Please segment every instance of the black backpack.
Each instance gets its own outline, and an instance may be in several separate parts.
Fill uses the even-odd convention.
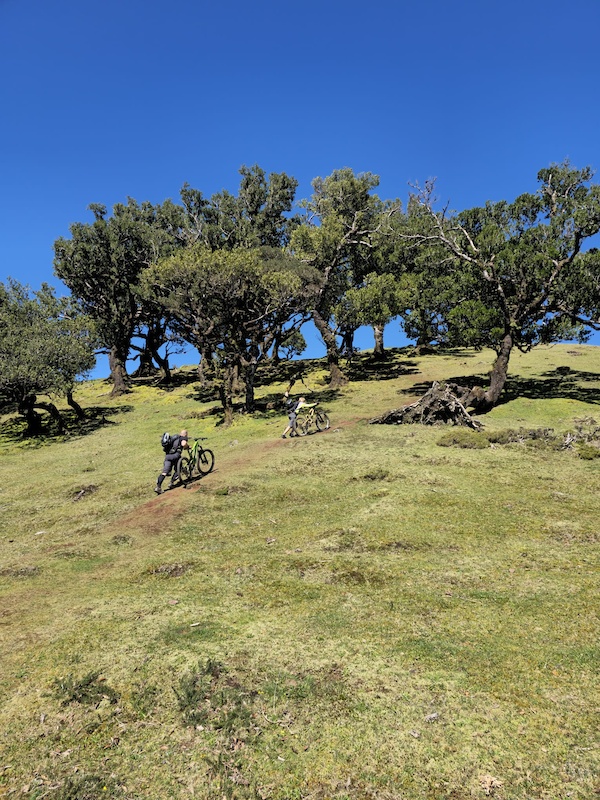
[[[171,449],[173,443],[173,439],[169,433],[165,431],[161,438],[161,445],[165,453],[169,453]]]

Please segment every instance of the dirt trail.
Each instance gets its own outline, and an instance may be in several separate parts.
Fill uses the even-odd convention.
[[[164,532],[172,521],[185,513],[194,494],[202,488],[215,489],[226,486],[233,476],[237,477],[249,467],[257,465],[266,460],[271,452],[276,448],[289,446],[289,441],[278,438],[261,442],[239,451],[233,449],[215,455],[215,470],[208,475],[189,484],[187,488],[181,487],[167,491],[159,496],[153,495],[148,501],[122,517],[115,524],[120,528],[140,531],[147,535],[156,535]],[[333,435],[336,431],[354,426],[360,419],[345,420],[318,435]],[[298,443],[304,440],[299,438]]]

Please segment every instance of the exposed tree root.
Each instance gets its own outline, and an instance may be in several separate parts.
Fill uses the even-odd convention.
[[[467,426],[476,430],[482,429],[482,424],[470,416],[466,409],[466,405],[472,397],[472,390],[458,385],[434,382],[429,390],[416,402],[407,406],[387,412],[381,416],[369,420],[370,424],[423,424],[430,425],[447,424]]]

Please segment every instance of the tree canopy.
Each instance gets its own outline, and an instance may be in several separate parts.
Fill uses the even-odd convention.
[[[599,328],[600,284],[600,260],[595,252],[581,253],[585,240],[600,232],[600,186],[590,184],[593,172],[588,168],[578,170],[566,162],[538,172],[539,191],[520,195],[512,202],[502,201],[454,214],[434,210],[431,186],[414,198],[412,208],[415,231],[404,235],[422,248],[442,247],[446,257],[438,267],[438,276],[432,282],[444,304],[431,302],[444,319],[449,343],[465,346],[490,346],[497,354],[488,389],[475,391],[469,401],[482,411],[496,403],[506,381],[510,356],[513,347],[526,351],[537,345],[577,337],[584,341],[590,329]],[[453,297],[448,298],[448,277],[454,284]]]
[[[239,377],[244,381],[246,392],[246,407],[252,411],[254,407],[254,376],[257,364],[265,358],[277,337],[284,338],[283,327],[305,312],[307,293],[313,279],[310,269],[276,249],[266,248],[223,250],[213,251],[201,245],[195,245],[162,261],[144,274],[144,291],[157,299],[172,314],[172,328],[200,351],[203,370],[209,363],[218,376],[219,392],[227,420],[231,421],[233,381]]]
[[[332,385],[343,384],[346,378],[339,365],[340,352],[336,336],[344,333],[336,322],[336,311],[343,308],[345,294],[363,280],[365,275],[373,271],[377,238],[388,229],[390,217],[398,210],[398,204],[382,203],[372,191],[379,185],[379,177],[369,173],[355,174],[350,168],[335,171],[326,178],[316,178],[313,182],[313,196],[303,203],[305,218],[303,224],[294,231],[291,243],[293,252],[301,259],[312,265],[320,273],[320,287],[314,298],[311,310],[311,317],[326,346]],[[339,321],[352,319],[342,314]]]
[[[114,395],[126,391],[128,383],[126,364],[133,336],[139,320],[140,304],[137,288],[142,271],[159,257],[173,250],[177,245],[162,224],[165,219],[157,208],[148,203],[140,205],[130,197],[127,204],[115,204],[111,218],[107,218],[107,209],[103,205],[93,204],[89,207],[95,218],[93,223],[74,223],[71,227],[71,239],[60,238],[55,241],[55,273],[70,289],[74,297],[80,300],[85,310],[95,321],[99,343],[108,351]]]
[[[27,288],[12,279],[5,285],[0,283],[0,400],[3,405],[14,405],[27,420],[29,432],[35,434],[41,431],[41,419],[35,408],[47,410],[62,429],[62,418],[52,402],[40,400],[40,396],[65,396],[72,402],[72,393],[77,377],[83,377],[95,365],[94,336],[91,320],[82,314],[76,301],[71,298],[57,298],[52,288],[46,284],[32,296]]]
[[[233,385],[243,383],[248,411],[254,408],[254,376],[258,363],[286,351],[298,355],[304,343],[299,327],[310,318],[324,341],[332,387],[346,382],[340,359],[344,348],[351,353],[355,329],[368,324],[375,330],[375,356],[383,356],[383,328],[395,318],[417,345],[491,347],[497,352],[488,388],[473,387],[468,400],[480,411],[495,405],[506,382],[511,351],[570,338],[586,339],[592,329],[600,329],[600,254],[588,244],[600,231],[600,186],[594,184],[592,168],[575,169],[568,161],[539,170],[537,191],[455,212],[437,206],[433,181],[412,193],[404,213],[399,200],[381,200],[376,193],[379,176],[343,168],[313,180],[311,197],[298,203],[299,213],[293,213],[297,181],[283,172],[267,174],[257,165],[241,168],[237,195],[224,190],[209,197],[184,183],[179,202],[139,203],[131,198],[113,206],[111,215],[102,204],[89,205],[95,220],[71,225],[71,236],[55,241],[55,273],[72,290],[73,306],[93,321],[96,345],[108,353],[114,394],[126,391],[129,379],[125,364],[137,351],[141,371],[159,366],[168,379],[170,348],[190,344],[199,350],[201,376],[216,379],[227,416],[231,416]],[[3,289],[3,309],[35,301],[55,321],[48,286],[33,300],[15,283]],[[33,386],[26,396],[42,393]]]

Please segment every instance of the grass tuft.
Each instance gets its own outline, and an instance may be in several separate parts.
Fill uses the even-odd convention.
[[[103,701],[107,701],[111,704],[116,704],[119,700],[120,694],[107,684],[104,678],[100,677],[100,672],[90,672],[80,678],[70,675],[56,679],[52,685],[53,694],[56,698],[61,700],[63,706],[74,702],[86,705],[97,705]]]

